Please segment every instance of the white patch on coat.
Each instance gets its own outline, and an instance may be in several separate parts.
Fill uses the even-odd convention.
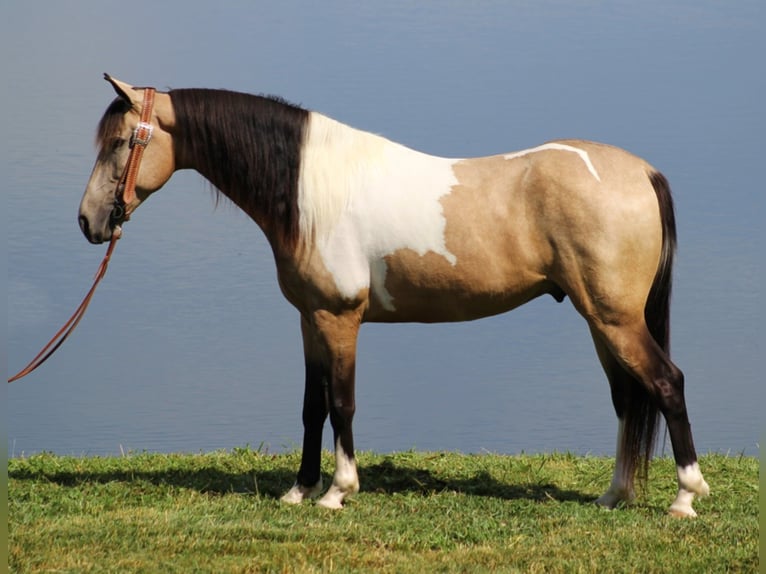
[[[454,160],[432,156],[415,151],[376,135],[354,129],[316,113],[311,113],[303,151],[299,189],[300,229],[302,238],[316,246],[341,295],[352,299],[363,289],[370,288],[385,309],[395,310],[393,298],[385,289],[386,266],[384,258],[401,249],[410,249],[421,256],[433,251],[455,266],[457,259],[445,246],[446,221],[440,200],[458,183],[453,170]]]
[[[513,159],[533,153],[549,150],[563,151],[576,153],[582,160],[593,177],[600,182],[600,178],[586,151],[573,146],[559,143],[552,142],[541,145],[537,147],[524,150],[503,155],[504,159]]]

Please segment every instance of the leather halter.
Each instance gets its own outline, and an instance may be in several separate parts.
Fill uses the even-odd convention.
[[[154,100],[155,88],[145,88],[141,114],[139,123],[133,131],[129,144],[130,148],[130,154],[115,193],[115,209],[112,217],[116,220],[127,220],[135,207],[136,194],[135,187],[140,164],[144,150],[151,140],[153,133],[153,127],[150,122]]]
[[[153,127],[150,122],[155,92],[155,88],[144,88],[143,107],[138,125],[133,131],[129,144],[131,149],[127,162],[115,193],[115,205],[112,215],[113,220],[127,220],[130,214],[135,208],[136,193],[135,188],[137,176],[144,149],[152,138]],[[111,239],[106,253],[98,269],[92,286],[75,312],[70,318],[25,368],[15,375],[8,379],[8,383],[20,379],[33,371],[46,361],[61,345],[68,337],[79,323],[89,305],[97,286],[106,273],[109,262],[117,241],[122,236],[122,231],[118,223],[113,230]]]

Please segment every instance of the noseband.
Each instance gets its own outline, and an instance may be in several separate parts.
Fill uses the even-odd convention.
[[[153,127],[150,122],[154,100],[155,88],[145,88],[141,114],[139,123],[133,131],[129,142],[130,154],[115,192],[114,206],[111,217],[114,222],[118,223],[129,219],[130,215],[135,208],[136,193],[135,189],[138,172],[144,150],[151,140],[153,133]]]
[[[135,189],[137,175],[144,150],[152,138],[153,127],[150,122],[155,92],[155,88],[144,88],[143,107],[138,125],[133,131],[129,144],[131,152],[115,193],[114,207],[110,218],[115,224],[107,251],[97,271],[93,284],[80,305],[72,316],[28,365],[18,373],[8,379],[8,383],[20,379],[33,371],[48,359],[68,337],[83,317],[97,286],[105,274],[114,248],[122,233],[119,223],[127,220],[135,207],[136,194]]]

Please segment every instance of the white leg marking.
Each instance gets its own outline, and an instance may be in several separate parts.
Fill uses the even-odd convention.
[[[359,482],[355,460],[347,456],[339,442],[336,443],[336,469],[332,484],[325,495],[316,503],[320,506],[332,509],[339,509],[343,507],[343,501],[346,496],[353,495],[359,491]]]
[[[624,430],[624,421],[620,419],[618,426],[616,456],[616,461],[612,479],[610,486],[604,494],[596,500],[596,504],[611,509],[615,508],[620,502],[631,502],[635,496],[632,487],[626,483],[625,468],[625,458],[622,449],[622,438]]]
[[[569,145],[552,142],[533,148],[503,155],[505,159],[512,159],[524,156],[529,154],[547,150],[555,150],[577,153],[586,166],[589,171],[596,180],[600,182],[600,178],[586,151]]]
[[[709,495],[710,491],[709,487],[704,479],[697,462],[684,467],[677,467],[678,480],[679,490],[676,498],[669,510],[670,515],[685,517],[696,517],[697,515],[692,507],[692,503],[695,495],[704,496]]]
[[[322,480],[320,476],[319,481],[314,485],[309,487],[301,486],[296,482],[292,488],[284,495],[279,499],[283,502],[291,504],[300,504],[304,499],[317,497],[321,493],[322,487]]]
[[[709,486],[704,479],[697,462],[685,467],[678,467],[678,479],[679,487],[702,496],[707,496],[710,492]]]

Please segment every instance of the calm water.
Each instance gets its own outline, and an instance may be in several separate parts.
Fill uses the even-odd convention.
[[[139,0],[129,12],[113,1],[81,8],[17,2],[5,9],[2,152],[0,156],[8,250],[7,371],[18,370],[67,318],[85,292],[105,248],[87,245],[76,224],[77,207],[94,158],[92,139],[96,122],[114,94],[100,76],[105,71],[131,83],[167,87],[218,87],[276,94],[423,151],[446,156],[474,156],[526,148],[556,137],[582,137],[617,144],[647,158],[666,174],[674,187],[680,239],[674,303],[673,354],[686,373],[688,402],[698,450],[758,454],[766,392],[762,374],[764,268],[763,111],[766,5],[756,1],[727,5],[709,2],[592,3],[583,1],[497,4],[385,2],[376,8],[343,2],[278,4],[184,2],[173,8]],[[78,331],[46,366],[1,394],[9,453],[114,454],[122,449],[196,452],[248,444],[278,450],[299,445],[303,377],[298,315],[279,294],[270,251],[259,229],[231,205],[214,205],[212,193],[196,173],[179,173],[127,223],[108,275]],[[607,389],[583,321],[570,306],[545,298],[504,316],[464,324],[363,326],[358,359],[356,436],[358,448],[391,451],[413,448],[513,453],[560,450],[612,455],[616,427]],[[151,20],[137,20],[151,7]]]

